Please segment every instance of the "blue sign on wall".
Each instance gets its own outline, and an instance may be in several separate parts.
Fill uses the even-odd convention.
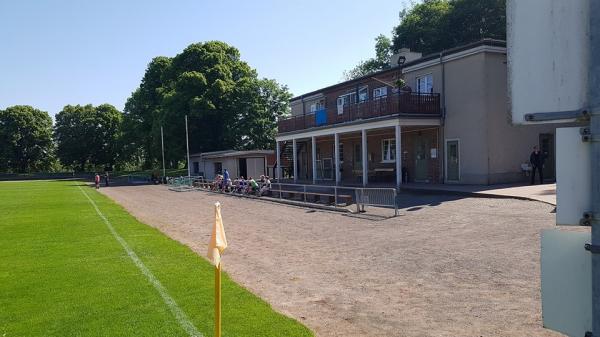
[[[317,110],[315,113],[315,119],[316,117],[315,123],[316,121],[316,126],[324,125],[327,124],[327,114],[325,109],[320,109],[322,110]]]

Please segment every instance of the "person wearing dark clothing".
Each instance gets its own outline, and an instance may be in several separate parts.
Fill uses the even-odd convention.
[[[531,174],[531,185],[535,184],[535,180],[536,170],[539,174],[540,184],[543,184],[543,168],[545,159],[545,155],[539,150],[538,146],[534,146],[533,151],[530,156],[530,163],[532,167]]]
[[[108,187],[109,185],[109,176],[108,172],[105,172],[104,178],[105,182],[105,186]]]

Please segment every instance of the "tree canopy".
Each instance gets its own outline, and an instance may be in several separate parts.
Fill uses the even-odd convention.
[[[506,0],[426,0],[422,3],[416,4],[411,9],[400,12],[400,23],[393,31],[393,49],[407,48],[425,54],[433,53],[486,38],[501,39],[506,39]]]
[[[191,152],[202,152],[227,149],[272,148],[276,125],[276,118],[289,113],[289,94],[287,87],[279,85],[275,80],[259,79],[255,70],[242,60],[237,49],[223,42],[210,41],[202,43],[191,44],[175,57],[156,57],[150,63],[138,89],[132,93],[125,106],[125,147],[142,158],[147,168],[161,159],[160,126],[164,127],[165,158],[168,163],[175,164],[185,158],[186,149],[185,130],[185,118],[187,114]]]
[[[0,111],[0,161],[0,171],[5,171],[25,173],[49,169],[52,164],[52,152],[53,148],[52,139],[52,120],[47,112],[39,110],[27,105],[16,105]]]
[[[78,105],[67,105],[55,116],[56,120],[54,135],[57,146],[57,155],[64,166],[76,168],[82,171],[89,165],[95,168],[112,167],[122,158],[121,153],[122,124],[123,118],[122,113],[110,104],[103,104],[96,107],[89,104],[84,106]]]
[[[506,0],[426,0],[400,11],[400,24],[393,29],[393,36],[391,40],[383,35],[377,36],[375,47],[376,56],[360,63],[351,70],[344,72],[344,79],[348,80],[389,68],[389,59],[394,52],[402,48],[409,48],[413,51],[429,54],[477,41],[486,38],[506,40]]]

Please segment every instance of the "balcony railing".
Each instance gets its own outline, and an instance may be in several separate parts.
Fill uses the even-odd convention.
[[[278,121],[278,132],[282,133],[312,128],[318,126],[333,125],[363,119],[367,119],[397,114],[418,115],[438,115],[441,113],[440,102],[440,95],[436,93],[429,94],[415,93],[398,93],[358,103],[347,105],[340,107],[335,106],[320,110],[309,114],[287,118]]]

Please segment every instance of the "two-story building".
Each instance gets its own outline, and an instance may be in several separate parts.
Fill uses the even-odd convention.
[[[382,184],[399,186],[403,182],[486,184],[517,182],[524,179],[523,167],[534,145],[539,145],[548,155],[545,175],[553,180],[554,174],[554,136],[556,125],[513,126],[508,111],[506,45],[504,41],[486,39],[478,42],[426,56],[403,50],[392,59],[397,64],[390,69],[327,87],[291,99],[292,116],[278,121],[278,134],[276,138],[277,174],[279,178],[299,182],[328,183],[342,185],[377,185]]]

